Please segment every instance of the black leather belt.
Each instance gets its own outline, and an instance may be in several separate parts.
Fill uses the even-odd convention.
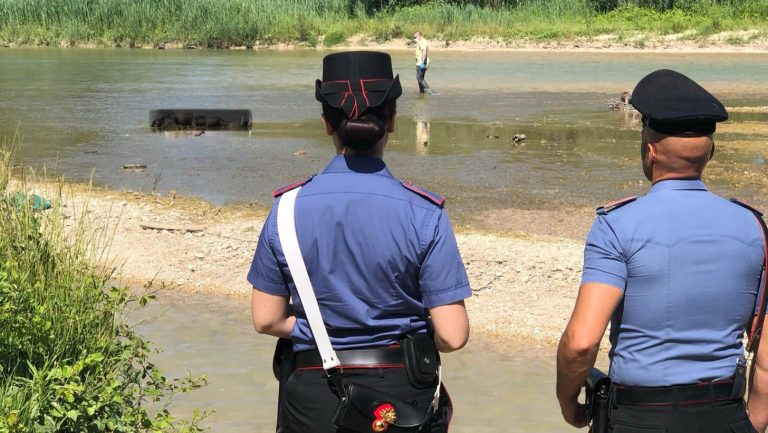
[[[401,349],[399,345],[382,347],[346,350],[337,350],[336,353],[341,363],[341,368],[365,368],[388,367],[400,367],[404,366],[404,357]],[[318,350],[309,350],[295,353],[294,361],[296,369],[317,368],[322,368],[323,364]]]
[[[615,385],[615,404],[638,405],[663,405],[703,403],[715,401],[738,400],[744,395],[732,396],[734,381],[727,381],[685,385],[678,385],[666,387],[628,387]]]

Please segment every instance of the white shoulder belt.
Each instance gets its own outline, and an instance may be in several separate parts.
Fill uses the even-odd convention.
[[[278,233],[285,257],[301,300],[325,370],[333,369],[340,366],[340,362],[332,346],[310,281],[299,245],[296,232],[294,212],[296,197],[301,187],[285,192],[281,197],[278,207],[277,219]]]

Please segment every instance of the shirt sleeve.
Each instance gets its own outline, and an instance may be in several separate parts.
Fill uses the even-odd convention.
[[[420,271],[419,280],[424,308],[431,308],[449,304],[471,297],[471,290],[466,272],[449,219],[445,211],[441,210],[438,216],[438,220],[435,226],[432,242],[428,244],[426,253]]]
[[[628,275],[625,259],[619,238],[604,217],[597,217],[589,233],[585,244],[582,283],[599,283],[611,285],[623,291],[626,286]]]
[[[253,288],[262,292],[279,296],[291,296],[288,287],[284,281],[280,267],[279,262],[275,253],[276,231],[276,223],[275,219],[276,215],[277,203],[275,205],[267,218],[261,231],[253,260],[247,278]]]

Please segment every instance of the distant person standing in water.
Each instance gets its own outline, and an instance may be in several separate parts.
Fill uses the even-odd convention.
[[[416,77],[420,93],[426,93],[431,95],[434,94],[425,80],[425,76],[429,63],[429,51],[428,42],[422,35],[420,31],[416,31],[413,35],[414,40],[416,43],[415,55],[416,61]]]

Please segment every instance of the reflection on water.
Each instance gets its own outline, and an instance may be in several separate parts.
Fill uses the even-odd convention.
[[[52,168],[72,179],[88,179],[92,174],[97,184],[148,191],[154,189],[198,196],[216,203],[246,202],[270,205],[272,189],[322,170],[333,149],[319,122],[320,107],[313,97],[313,81],[321,75],[322,51],[265,51],[103,50],[14,49],[0,51],[0,93],[0,135],[13,135],[19,123],[26,163]],[[429,81],[442,91],[440,96],[419,96],[415,80],[403,78],[404,92],[398,103],[398,119],[385,157],[394,174],[446,196],[453,216],[462,222],[493,229],[493,222],[477,216],[486,211],[513,207],[531,209],[594,205],[617,197],[645,192],[638,160],[639,125],[636,113],[609,110],[609,104],[649,71],[663,67],[678,68],[714,91],[729,106],[765,105],[768,85],[761,77],[768,75],[768,54],[717,55],[494,52],[435,52]],[[152,134],[146,115],[152,109],[181,106],[203,108],[247,108],[252,110],[254,127],[250,132],[208,132],[201,136]],[[709,185],[717,192],[740,197],[757,205],[768,203],[760,188],[735,183],[732,176],[720,176]],[[715,156],[721,167],[739,175],[757,156],[737,151]],[[412,77],[411,51],[392,52],[394,68],[404,77]],[[734,120],[766,121],[766,113],[735,113]],[[766,140],[749,134],[719,134],[718,140]],[[148,166],[140,173],[120,169],[131,162]],[[510,139],[516,134],[526,134],[526,146],[513,146]]]
[[[430,123],[427,121],[416,120],[415,123],[416,128],[415,141],[416,149],[416,153],[424,155],[428,153],[428,148],[430,137]]]
[[[159,301],[132,314],[131,321],[147,319],[137,330],[165,350],[155,357],[157,365],[170,377],[184,376],[188,373],[208,375],[209,385],[188,396],[182,396],[173,408],[173,412],[183,417],[195,408],[216,410],[206,422],[215,433],[264,433],[274,430],[277,384],[271,372],[271,358],[275,339],[255,334],[252,328],[247,302],[199,294],[181,294],[170,292],[162,294]],[[542,433],[568,432],[569,428],[563,423],[554,394],[555,367],[554,348],[526,347],[522,344],[512,347],[495,347],[474,339],[464,350],[443,356],[446,382],[456,408],[451,433],[508,433],[536,431]]]

